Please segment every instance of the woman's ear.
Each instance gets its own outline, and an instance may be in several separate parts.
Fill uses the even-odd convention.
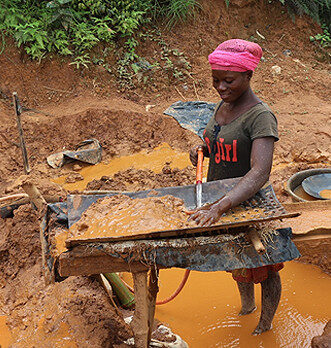
[[[246,76],[249,82],[251,80],[253,73],[253,72],[254,71],[250,70],[246,72]]]

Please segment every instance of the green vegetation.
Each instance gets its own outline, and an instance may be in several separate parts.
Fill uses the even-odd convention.
[[[71,56],[71,64],[78,69],[87,68],[91,64],[103,65],[107,72],[116,74],[121,82],[122,87],[133,87],[133,76],[140,76],[141,70],[145,69],[137,52],[138,41],[144,30],[146,25],[162,21],[169,28],[179,22],[184,21],[193,16],[199,5],[198,0],[59,0],[0,0],[0,30],[1,34],[0,45],[0,54],[4,51],[6,35],[13,37],[19,47],[23,48],[30,57],[39,61],[51,52],[64,56]],[[110,46],[116,54],[117,64],[114,70],[107,61]],[[169,57],[165,57],[166,65],[181,78],[181,74],[176,68]],[[94,52],[100,46],[104,47],[101,55]],[[148,79],[145,75],[143,80]]]
[[[115,74],[119,80],[122,88],[131,88],[137,83],[145,83],[153,79],[154,72],[162,70],[163,78],[183,80],[188,76],[189,64],[183,54],[177,50],[171,48],[163,39],[159,31],[149,31],[145,29],[161,22],[168,28],[193,17],[196,11],[200,9],[199,0],[48,0],[0,0],[0,55],[6,46],[6,37],[10,36],[31,58],[40,61],[49,54],[57,54],[70,57],[71,65],[78,69],[87,68],[92,64],[101,65],[107,73]],[[319,43],[324,47],[328,47],[330,43],[330,35],[331,5],[330,0],[269,0],[269,2],[279,1],[297,14],[306,13],[319,22],[323,24],[324,33],[315,36],[310,39]],[[140,41],[148,40],[161,51],[160,55],[152,62],[148,62],[137,54]],[[116,63],[111,59],[110,54],[115,55]],[[227,6],[231,5],[231,0],[225,0]]]
[[[325,48],[331,47],[331,35],[329,31],[328,30],[326,25],[322,25],[323,33],[324,34],[318,34],[314,36],[310,36],[310,41],[314,42],[315,41],[319,42],[322,47]]]
[[[282,4],[287,6],[290,13],[299,15],[306,14],[312,18],[320,24],[325,26],[329,33],[331,32],[331,0],[279,0]],[[224,1],[228,2],[231,0],[226,0]],[[274,0],[269,0],[270,3]]]
[[[154,19],[165,18],[169,26],[173,25],[181,20],[185,20],[193,15],[198,5],[197,0],[138,0],[134,1],[128,0],[54,0],[50,1],[26,0],[0,0],[0,30],[14,37],[19,47],[23,46],[26,52],[34,59],[42,59],[48,52],[55,52],[65,56],[71,55],[76,57],[87,53],[100,42],[112,43],[122,38],[128,38],[126,45],[129,51],[133,51],[137,43],[133,37],[142,26]],[[83,56],[85,61],[90,60]]]

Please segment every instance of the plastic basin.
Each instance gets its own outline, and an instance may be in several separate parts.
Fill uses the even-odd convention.
[[[286,190],[290,195],[294,201],[302,201],[306,202],[307,200],[303,198],[300,197],[294,193],[294,190],[300,185],[301,185],[303,180],[313,175],[321,174],[326,173],[331,173],[331,168],[318,168],[314,169],[310,169],[302,171],[299,172],[290,177],[286,184]]]

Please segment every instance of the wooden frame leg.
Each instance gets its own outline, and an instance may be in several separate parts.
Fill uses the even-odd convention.
[[[158,283],[158,271],[155,269],[151,269],[150,274],[148,292],[148,299],[149,303],[148,314],[148,324],[149,328],[148,337],[148,342],[150,342],[153,329],[154,317],[155,313],[156,301],[157,294],[159,290]]]
[[[158,291],[158,285],[157,270],[151,270],[149,281],[149,286],[147,286],[147,278],[148,270],[140,272],[133,272],[134,289],[135,295],[135,309],[133,319],[131,324],[134,334],[135,346],[138,348],[148,348],[150,342],[153,326],[155,310],[156,298]]]
[[[142,272],[133,272],[134,289],[135,297],[135,309],[131,325],[133,330],[134,335],[135,345],[138,348],[148,348],[149,343],[148,339],[149,333],[149,328],[148,324],[149,312],[148,290],[147,285],[147,270]]]

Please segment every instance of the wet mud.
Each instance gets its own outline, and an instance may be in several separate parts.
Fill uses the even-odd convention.
[[[141,199],[132,199],[123,195],[116,195],[99,200],[95,203],[83,213],[81,219],[70,228],[69,240],[80,239],[87,239],[101,237],[109,237],[132,236],[151,232],[176,229],[188,227],[197,227],[196,223],[187,221],[188,215],[185,208],[183,200],[170,196],[156,197],[152,197]]]
[[[319,192],[319,193],[322,198],[327,199],[331,199],[331,190],[329,189],[325,189]]]

